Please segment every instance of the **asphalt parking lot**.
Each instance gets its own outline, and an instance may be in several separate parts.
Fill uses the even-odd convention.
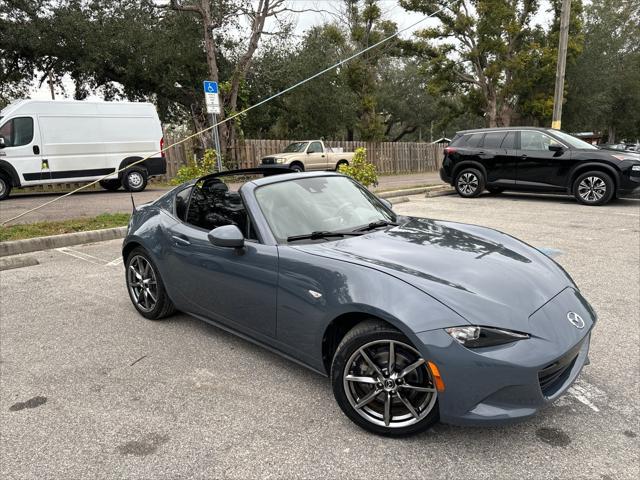
[[[640,355],[640,201],[619,200],[606,207],[584,207],[565,197],[506,194],[467,200],[452,195],[433,198],[414,197],[393,207],[399,213],[480,224],[499,229],[555,254],[555,259],[570,273],[600,316],[592,340],[590,362],[568,394],[530,421],[510,426],[487,428],[459,428],[440,424],[422,435],[405,439],[388,439],[365,433],[349,421],[335,403],[328,380],[261,348],[187,316],[177,315],[159,323],[146,320],[136,314],[126,293],[119,240],[35,253],[39,265],[0,272],[0,475],[4,478],[408,478],[557,478],[638,479],[640,419],[638,403]]]

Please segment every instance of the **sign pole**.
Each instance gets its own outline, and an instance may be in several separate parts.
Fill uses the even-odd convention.
[[[215,147],[216,155],[217,171],[220,172],[222,171],[221,153],[221,149],[220,145],[219,136],[218,126],[215,126],[212,130],[214,146]],[[217,117],[216,113],[212,113],[212,125],[217,125]]]

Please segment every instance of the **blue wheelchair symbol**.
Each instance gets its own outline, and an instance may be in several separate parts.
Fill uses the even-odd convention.
[[[206,93],[217,94],[218,92],[218,84],[217,82],[209,81],[205,81],[203,82],[204,86],[204,92]]]

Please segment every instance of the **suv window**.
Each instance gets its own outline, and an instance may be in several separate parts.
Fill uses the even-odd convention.
[[[469,136],[467,135],[462,135],[456,134],[456,135],[453,139],[450,144],[450,146],[463,146],[466,142]]]
[[[322,144],[319,142],[312,142],[309,147],[307,151],[307,153],[322,153],[323,151]]]
[[[470,134],[465,146],[473,148],[478,147],[482,144],[482,140],[485,134],[483,133],[477,133],[473,134]]]
[[[30,117],[18,117],[10,120],[0,127],[0,136],[4,138],[6,148],[7,147],[16,147],[30,144],[33,139],[34,128],[33,119]]]
[[[521,131],[521,150],[538,151],[544,151],[548,150],[549,145],[556,144],[560,145],[556,140],[540,132],[534,131]]]
[[[229,191],[228,185],[218,178],[215,178],[200,182],[191,188],[187,188],[176,195],[176,215],[187,223],[206,230],[210,230],[225,225],[236,225],[242,232],[247,240],[257,240],[257,235],[239,193],[235,191]]]
[[[507,150],[516,148],[516,132],[514,131],[510,131],[505,137],[503,141],[502,140],[501,148],[503,149],[507,149]]]
[[[485,134],[484,141],[484,147],[488,149],[495,149],[500,148],[502,142],[507,132],[490,132]]]

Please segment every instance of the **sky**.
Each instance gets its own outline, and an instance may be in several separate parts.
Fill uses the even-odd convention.
[[[308,10],[301,13],[290,14],[290,18],[295,22],[295,35],[302,36],[306,30],[314,26],[333,21],[340,18],[340,10],[343,5],[343,0],[288,0],[289,7],[296,10]],[[419,21],[421,17],[419,13],[405,11],[399,4],[397,0],[378,0],[378,4],[382,11],[383,17],[396,22],[400,31]],[[552,13],[548,12],[549,6],[548,0],[542,0],[540,10],[533,20],[533,24],[549,25],[552,20]],[[30,93],[31,98],[46,100],[51,99],[49,85],[45,83],[39,88],[34,84]],[[56,99],[72,98],[74,90],[73,82],[69,78],[64,78],[63,82],[66,91],[64,95],[61,89],[56,89]],[[437,19],[426,19],[425,21],[401,34],[401,37],[408,38],[415,31],[430,26],[437,25]],[[99,94],[88,97],[88,100],[103,100]]]

